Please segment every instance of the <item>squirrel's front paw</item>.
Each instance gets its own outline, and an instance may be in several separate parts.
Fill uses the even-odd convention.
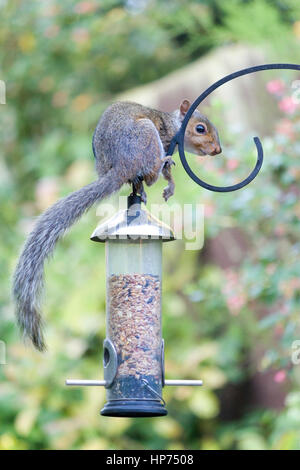
[[[173,161],[172,156],[167,156],[163,158],[162,161],[164,167],[171,167],[173,165],[175,166],[176,164],[174,160]]]
[[[168,186],[164,189],[163,193],[163,197],[167,203],[167,201],[172,195],[174,195],[174,186]]]

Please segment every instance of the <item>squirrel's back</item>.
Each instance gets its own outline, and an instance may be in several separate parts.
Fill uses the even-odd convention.
[[[94,155],[96,160],[101,159],[102,161],[109,156],[111,164],[115,163],[111,159],[117,154],[121,144],[123,147],[127,140],[136,138],[135,133],[139,133],[139,129],[134,124],[141,119],[147,119],[151,120],[160,134],[165,131],[165,134],[169,133],[170,127],[172,127],[171,134],[173,130],[172,117],[171,113],[163,112],[132,102],[127,101],[125,102],[115,102],[104,111],[97,125],[94,133],[92,142]]]

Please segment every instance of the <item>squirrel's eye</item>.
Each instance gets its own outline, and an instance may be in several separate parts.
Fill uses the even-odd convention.
[[[205,133],[206,131],[205,127],[203,126],[205,125],[199,124],[198,124],[195,129],[196,129],[197,132],[201,134]]]

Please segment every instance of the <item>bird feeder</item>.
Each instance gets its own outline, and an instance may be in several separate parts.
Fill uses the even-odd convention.
[[[104,341],[104,380],[67,380],[66,385],[85,386],[105,386],[107,394],[107,402],[100,414],[107,416],[125,416],[129,417],[160,416],[168,414],[161,394],[165,385],[202,385],[202,380],[166,380],[164,369],[164,342],[162,338],[161,317],[162,273],[162,242],[175,240],[171,229],[152,216],[147,210],[141,208],[141,198],[134,193],[128,199],[128,210],[118,212],[114,217],[97,227],[91,237],[93,241],[104,242],[106,246],[107,335]],[[195,183],[208,190],[221,193],[239,190],[251,182],[260,171],[263,161],[263,149],[259,137],[253,138],[257,151],[257,160],[254,169],[242,182],[229,186],[215,186],[207,183],[198,177],[189,166],[184,151],[184,138],[187,125],[194,111],[205,98],[222,85],[236,78],[258,71],[282,69],[300,70],[300,66],[293,64],[266,64],[241,70],[220,79],[201,94],[190,107],[186,114],[179,131],[171,141],[167,154],[171,156],[177,145],[183,168]]]
[[[93,241],[105,243],[106,253],[106,320],[107,332],[103,347],[104,381],[90,381],[68,380],[66,385],[102,385],[106,387],[107,402],[100,413],[106,416],[161,416],[167,414],[162,394],[162,388],[166,385],[203,385],[201,380],[164,380],[164,342],[162,338],[161,315],[162,281],[162,243],[176,239],[171,228],[159,221],[146,210],[142,209],[140,196],[133,194],[128,199],[128,209],[119,212],[109,220],[97,227],[91,237]]]

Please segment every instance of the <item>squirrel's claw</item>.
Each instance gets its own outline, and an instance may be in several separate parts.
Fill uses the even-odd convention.
[[[163,165],[165,167],[171,167],[173,165],[175,166],[176,165],[175,161],[172,158],[172,156],[167,156],[162,159]]]

